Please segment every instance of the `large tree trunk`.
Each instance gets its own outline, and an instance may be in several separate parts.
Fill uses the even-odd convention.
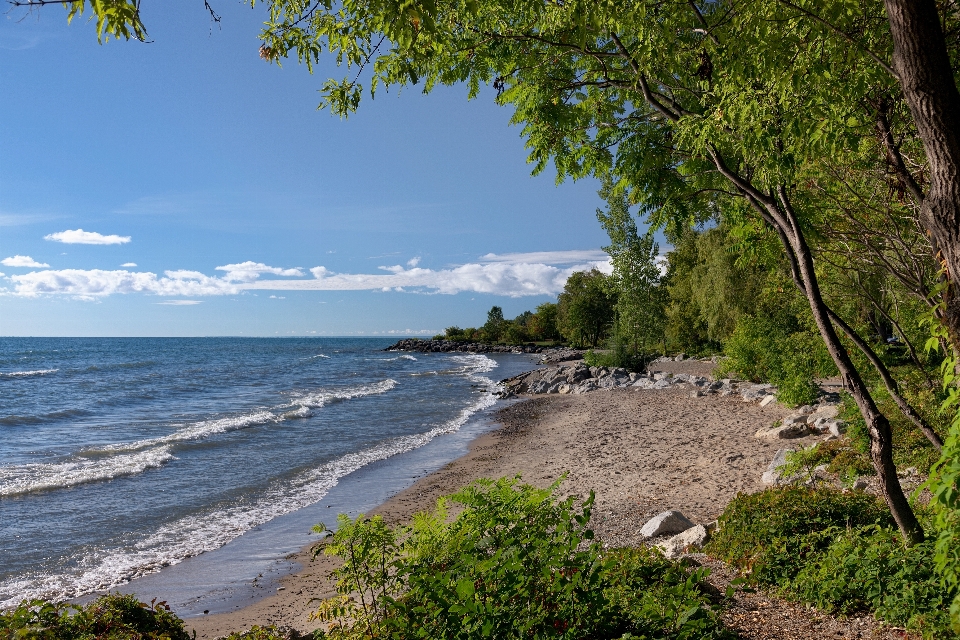
[[[960,96],[950,62],[935,0],[885,0],[894,47],[893,64],[927,155],[930,186],[922,205],[920,216],[938,262],[945,267],[949,286],[944,295],[946,306],[943,317],[953,348],[960,348],[960,227]]]
[[[834,327],[829,310],[823,299],[814,267],[813,257],[784,191],[780,190],[780,210],[775,212],[770,201],[767,206],[775,225],[788,253],[793,253],[791,261],[795,260],[794,266],[803,284],[801,288],[806,295],[815,321],[826,346],[839,371],[847,389],[856,402],[868,429],[871,444],[870,453],[882,493],[905,541],[910,545],[924,541],[923,529],[912,510],[899,482],[893,458],[892,431],[889,422],[876,405],[865,383],[839,338]],[[787,220],[780,220],[781,214]]]

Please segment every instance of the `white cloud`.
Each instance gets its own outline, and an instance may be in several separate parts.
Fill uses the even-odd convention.
[[[421,260],[421,256],[417,256],[407,261],[407,266],[412,268],[417,266]]]
[[[138,266],[136,263],[132,262],[128,262],[120,265],[121,267],[128,268],[133,268]]]
[[[186,271],[167,271],[162,278],[151,272],[134,272],[123,270],[90,270],[67,269],[37,271],[26,274],[10,276],[15,285],[13,294],[26,297],[37,297],[43,295],[66,295],[89,299],[103,297],[115,294],[146,293],[167,296],[200,296],[234,294],[240,291],[237,286],[222,279],[210,277],[198,272]]]
[[[108,245],[129,243],[131,240],[131,236],[108,235],[104,235],[97,232],[88,232],[81,229],[67,230],[43,236],[45,240],[55,241],[70,244]]]
[[[226,273],[221,277],[208,276],[198,271],[179,270],[165,271],[161,277],[154,273],[122,270],[43,270],[9,277],[14,286],[12,294],[21,296],[66,295],[86,299],[94,299],[116,294],[143,293],[164,296],[194,297],[237,294],[249,290],[293,291],[343,291],[354,290],[439,293],[446,294],[468,292],[517,297],[536,295],[557,295],[572,272],[597,268],[606,273],[611,271],[609,260],[587,262],[561,267],[541,262],[510,262],[504,259],[482,263],[470,263],[444,269],[406,268],[399,265],[380,267],[381,273],[360,274],[336,273],[322,266],[310,269],[313,279],[304,279],[301,268],[284,269],[250,261],[216,267]],[[295,279],[259,279],[262,274],[299,278]],[[170,301],[169,304],[189,304],[181,301]]]
[[[322,266],[311,269],[315,280],[276,280],[252,282],[240,285],[245,289],[290,290],[364,290],[398,291],[403,289],[427,290],[438,293],[451,294],[467,291],[514,297],[533,295],[554,295],[560,292],[572,272],[597,268],[609,274],[610,266],[608,261],[587,263],[561,268],[541,263],[514,263],[499,262],[487,264],[471,263],[448,269],[436,270],[419,268],[405,269],[398,265],[379,268],[389,273],[375,274],[337,274]]]
[[[17,255],[5,258],[0,260],[0,264],[10,267],[44,268],[49,266],[48,264],[39,262],[28,256]]]
[[[607,261],[608,255],[603,250],[577,250],[498,254],[490,253],[480,256],[480,261],[486,263],[531,263],[554,264],[570,264]]]
[[[247,261],[242,263],[225,265],[216,267],[216,270],[227,272],[223,279],[232,282],[250,282],[257,279],[262,274],[269,274],[290,277],[298,276],[302,277],[304,274],[300,268],[285,269],[273,267],[260,263],[255,263],[251,261]]]
[[[176,306],[188,306],[200,304],[203,302],[199,300],[191,300],[179,299],[177,300],[167,300],[155,304],[163,305]]]

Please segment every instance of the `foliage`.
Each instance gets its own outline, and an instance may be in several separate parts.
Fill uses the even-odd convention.
[[[942,385],[946,396],[942,404],[942,412],[950,421],[940,458],[934,466],[928,483],[932,492],[936,518],[935,522],[938,533],[935,546],[935,563],[943,577],[944,585],[950,588],[954,596],[950,604],[950,612],[955,631],[960,631],[960,382],[956,349],[948,353],[941,345],[946,343],[947,329],[931,315],[928,321],[932,335],[925,348],[928,352],[944,350],[941,366]]]
[[[814,382],[814,378],[827,376],[836,372],[821,340],[815,335],[807,331],[790,331],[797,325],[789,319],[764,317],[743,317],[724,348],[727,358],[721,367],[722,372],[736,372],[750,380],[770,382],[778,386],[777,398],[788,405],[808,404],[814,402],[820,393]]]
[[[652,356],[648,354],[638,353],[622,342],[617,342],[614,337],[610,342],[611,349],[603,351],[588,350],[583,357],[585,363],[590,366],[614,368],[620,368],[639,373],[645,372]]]
[[[25,601],[12,610],[0,611],[0,640],[128,640],[190,640],[182,621],[172,613],[165,602],[142,603],[132,595],[110,594],[101,597],[85,606],[53,603],[41,600]]]
[[[333,638],[387,637],[396,638],[626,638],[630,637],[729,638],[697,587],[705,574],[687,574],[682,568],[647,550],[602,551],[588,527],[593,499],[555,498],[558,483],[545,490],[519,484],[519,478],[495,480],[482,480],[439,502],[436,512],[416,515],[411,526],[390,528],[379,518],[341,518],[326,552],[340,557],[344,564],[336,572],[340,596],[322,605],[317,617],[333,624],[327,635]],[[453,520],[447,510],[447,500],[464,508]]]
[[[746,570],[751,583],[775,588],[785,596],[848,615],[869,611],[886,621],[920,631],[929,638],[951,638],[945,609],[956,590],[944,589],[933,560],[933,543],[929,541],[905,548],[884,507],[876,498],[861,492],[841,492],[831,489],[788,486],[750,495],[740,494],[728,505],[719,521],[719,530],[707,546],[708,552]]]
[[[558,297],[557,312],[557,327],[564,338],[574,345],[596,347],[609,331],[616,301],[609,292],[608,277],[596,269],[586,272],[575,272],[568,278],[563,291]]]
[[[610,245],[603,248],[610,256],[613,270],[607,281],[608,289],[616,301],[614,307],[615,318],[613,334],[615,338],[614,350],[626,352],[636,358],[654,350],[656,344],[662,343],[664,331],[663,323],[665,290],[660,285],[660,272],[657,264],[659,249],[651,234],[640,236],[625,193],[617,190],[607,181],[599,193],[608,202],[607,211],[598,209],[596,213],[610,240]]]
[[[232,633],[222,637],[222,640],[291,640],[291,635],[274,626],[262,626],[256,625],[245,631]]]

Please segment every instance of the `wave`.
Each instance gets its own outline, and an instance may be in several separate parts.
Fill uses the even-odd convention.
[[[60,369],[43,369],[41,370],[5,372],[0,372],[0,378],[8,377],[9,378],[20,378],[46,375],[56,373]]]
[[[132,451],[156,446],[203,439],[211,436],[277,421],[283,418],[267,410],[259,410],[249,414],[202,421],[185,426],[168,435],[126,443],[121,443],[104,446],[98,449],[91,449],[84,452],[88,454],[99,453],[112,453],[122,451]]]
[[[0,467],[0,497],[8,497],[47,490],[63,488],[82,484],[138,474],[146,470],[159,467],[175,458],[167,446],[138,453],[114,456],[106,460],[77,459],[59,463],[33,463]]]
[[[323,354],[316,354],[318,355],[311,356],[310,359],[321,358],[329,359],[331,357],[330,356]]]
[[[459,430],[478,412],[496,403],[495,396],[484,393],[451,419],[433,426],[423,433],[387,439],[303,472],[291,480],[275,483],[259,494],[229,506],[220,505],[166,523],[153,533],[128,547],[91,550],[69,559],[70,569],[52,574],[41,569],[0,581],[0,609],[16,605],[23,599],[40,597],[62,600],[112,588],[204,552],[218,548],[247,531],[268,521],[319,501],[345,476],[367,465],[425,445],[438,436]],[[165,443],[142,452],[111,456],[106,459],[85,462],[117,463],[128,460],[127,469],[133,469],[133,460],[145,461],[153,455],[159,465],[172,458],[170,444],[176,441],[230,430],[257,421],[279,420],[308,416],[310,400],[321,406],[334,400],[387,392],[398,384],[389,379],[375,384],[304,394],[285,407],[287,412],[262,410],[238,417],[204,421],[182,427],[165,438],[139,442]],[[459,374],[491,391],[495,383],[484,375],[498,365],[483,355],[462,355],[454,358]],[[102,467],[100,476],[107,477],[107,469]]]
[[[304,394],[294,398],[292,404],[310,408],[319,408],[335,400],[344,400],[385,393],[396,387],[398,381],[387,379],[378,383],[338,389],[324,390]]]
[[[459,412],[457,416],[422,433],[388,439],[358,452],[348,454],[300,474],[291,481],[275,484],[251,503],[234,505],[209,512],[187,516],[162,526],[153,534],[126,550],[97,550],[77,559],[74,572],[53,575],[40,572],[18,576],[0,584],[0,609],[15,606],[24,598],[42,598],[63,600],[113,588],[201,553],[219,548],[247,531],[278,517],[318,502],[347,475],[369,464],[421,447],[441,435],[458,431],[478,412],[495,404],[496,398],[491,394],[485,394]],[[494,361],[481,355],[457,357],[461,373],[492,391],[496,383],[482,375],[497,366]],[[388,391],[397,384],[392,379],[377,384],[350,390],[332,391],[317,399],[341,398]]]

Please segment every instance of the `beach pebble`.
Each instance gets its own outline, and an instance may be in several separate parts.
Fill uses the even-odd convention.
[[[700,549],[706,542],[709,537],[709,531],[702,525],[696,525],[678,534],[667,540],[661,542],[656,545],[663,553],[666,558],[675,558],[687,552]]]
[[[683,532],[695,525],[679,511],[675,510],[670,510],[659,514],[647,522],[641,529],[639,533],[643,537],[650,538]]]

